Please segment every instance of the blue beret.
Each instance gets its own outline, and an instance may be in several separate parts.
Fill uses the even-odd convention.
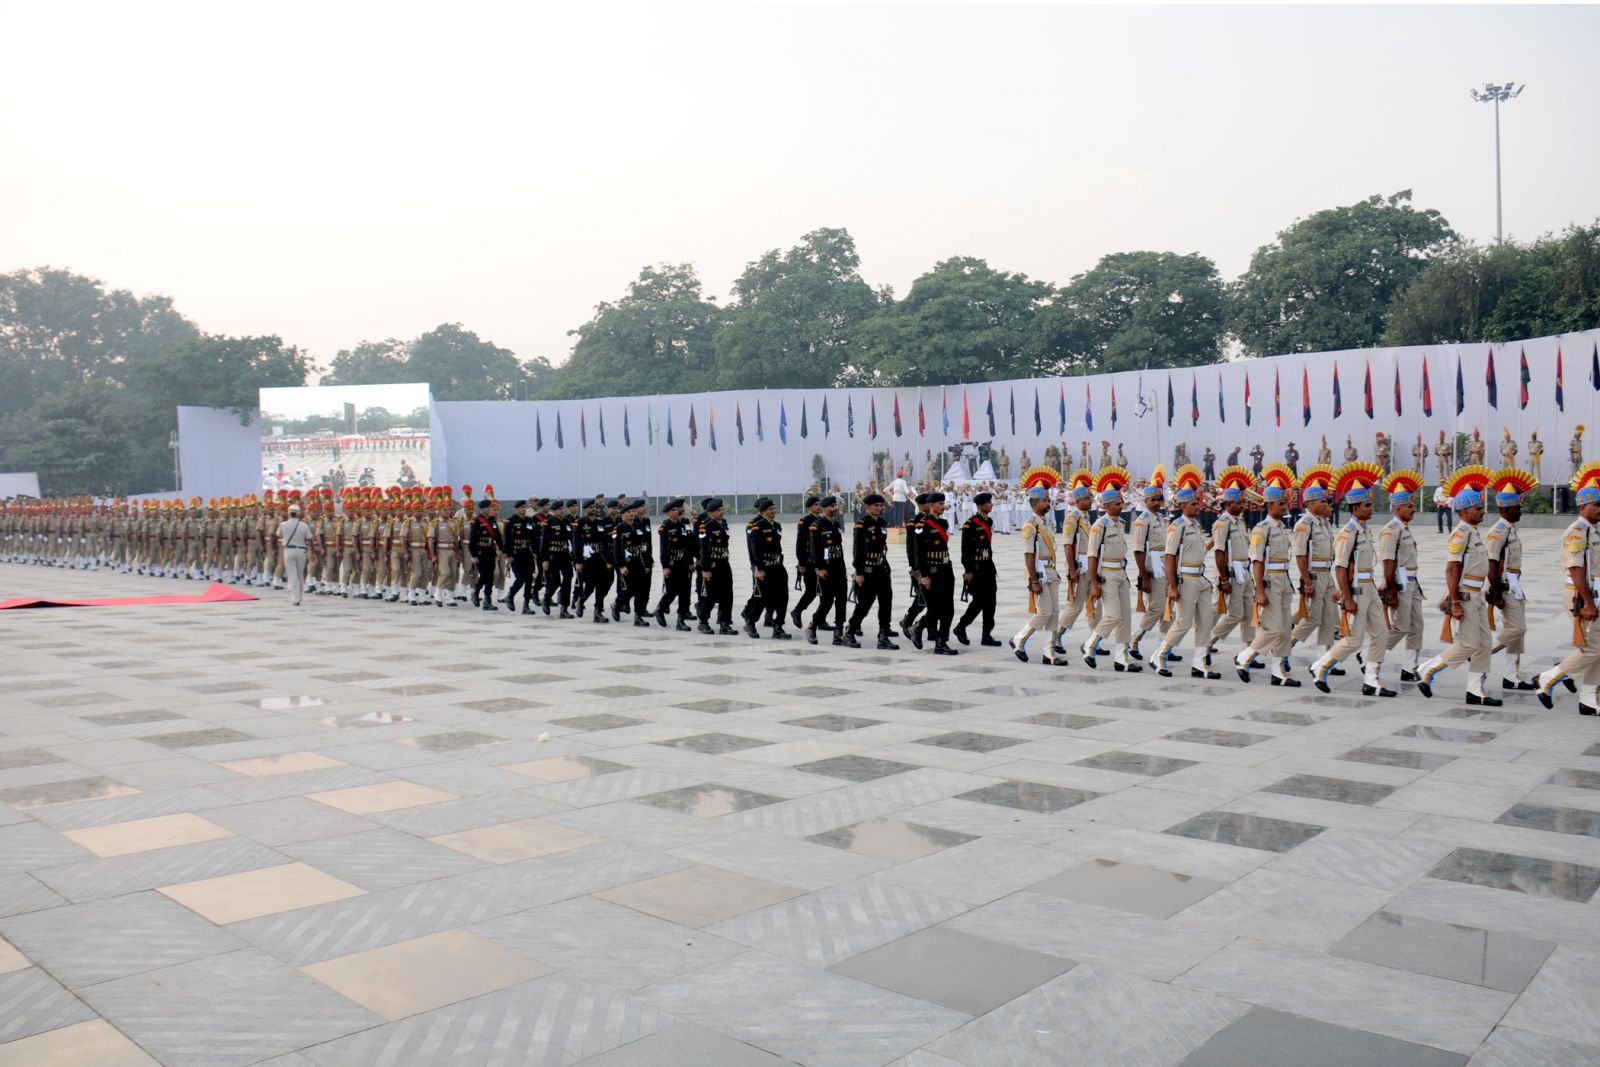
[[[1243,495],[1242,490],[1236,487],[1229,487],[1224,490],[1223,495],[1224,502],[1237,502],[1243,500]]]
[[[1196,494],[1194,489],[1188,488],[1180,488],[1173,493],[1173,501],[1180,504],[1192,502],[1196,501]]]
[[[1263,495],[1265,502],[1280,502],[1286,500],[1286,495],[1283,488],[1275,485],[1268,485],[1264,490]]]
[[[1048,496],[1048,490],[1042,486],[1036,485],[1028,489],[1028,496],[1030,500],[1046,499]]]
[[[1345,501],[1347,504],[1370,503],[1370,490],[1365,487],[1355,487],[1345,492]]]
[[[1522,494],[1514,491],[1501,491],[1496,494],[1496,503],[1498,507],[1520,506],[1521,502]]]
[[[1462,510],[1473,507],[1481,507],[1483,503],[1483,496],[1477,489],[1464,489],[1455,496],[1453,503],[1455,510]]]
[[[1099,501],[1103,504],[1114,502],[1120,502],[1121,498],[1120,491],[1114,488],[1109,488],[1099,493]]]
[[[1593,503],[1600,503],[1600,487],[1588,486],[1578,491],[1576,495],[1576,503],[1580,506]]]
[[[1092,491],[1087,485],[1081,485],[1072,489],[1070,494],[1074,500],[1080,500],[1092,497]]]
[[[1307,502],[1326,499],[1328,494],[1324,487],[1314,485],[1308,486],[1302,490],[1302,499]]]

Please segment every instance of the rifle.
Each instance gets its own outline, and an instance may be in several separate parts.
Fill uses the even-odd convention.
[[[1147,578],[1141,576],[1135,582],[1137,594],[1135,610],[1141,614],[1147,611],[1143,586],[1149,582]]]
[[[1089,587],[1085,610],[1090,621],[1097,621],[1099,603],[1102,594],[1094,588],[1098,583],[1091,583]]]
[[[1446,643],[1453,643],[1453,626],[1452,628],[1453,617],[1449,609],[1447,602],[1441,602],[1439,606],[1444,615],[1444,619],[1440,634],[1440,640]]]
[[[1302,620],[1309,617],[1308,603],[1309,597],[1307,583],[1301,582],[1298,587],[1299,597],[1296,613],[1296,618]]]
[[[960,602],[965,603],[970,600],[970,579],[964,578],[960,598]]]

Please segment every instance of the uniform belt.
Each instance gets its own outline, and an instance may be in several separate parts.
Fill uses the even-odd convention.
[[[428,547],[427,542],[410,542],[408,547],[415,548],[424,548]]]
[[[1484,578],[1463,576],[1460,580],[1460,587],[1474,591],[1483,589],[1484,583]]]
[[[1125,558],[1101,558],[1100,562],[1102,567],[1109,564],[1125,564]]]
[[[1288,568],[1287,561],[1269,560],[1265,562],[1265,570],[1271,572],[1287,572]]]
[[[1354,570],[1353,577],[1359,581],[1368,582],[1372,582],[1372,571],[1368,570]]]
[[[1520,574],[1521,572],[1520,568],[1516,569],[1506,568],[1502,570],[1504,574]]]
[[[1204,574],[1204,564],[1179,564],[1178,571],[1179,575],[1199,576]]]

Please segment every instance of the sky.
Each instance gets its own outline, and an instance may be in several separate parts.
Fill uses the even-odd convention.
[[[280,335],[326,365],[339,349],[456,321],[523,356],[565,361],[574,330],[653,262],[692,262],[720,302],[746,263],[819,227],[846,227],[856,239],[866,281],[901,292],[937,261],[962,254],[1061,284],[1109,253],[1141,249],[1206,253],[1230,279],[1283,227],[1310,212],[1408,188],[1471,239],[1494,240],[1493,116],[1467,93],[1487,80],[1528,85],[1502,112],[1506,233],[1522,239],[1600,217],[1600,92],[1591,51],[1600,37],[1600,7],[1172,7],[463,5],[0,3],[0,272],[48,265],[90,274],[112,287],[167,294],[205,331]]]
[[[382,407],[394,415],[405,416],[419,408],[427,408],[431,402],[428,383],[380,385],[269,388],[260,390],[259,405],[261,410],[284,418],[301,419],[316,415],[341,415],[345,403],[354,403],[358,412],[373,407]]]

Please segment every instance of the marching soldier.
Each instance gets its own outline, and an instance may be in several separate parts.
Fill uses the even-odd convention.
[[[1390,630],[1385,649],[1393,650],[1404,640],[1411,660],[1400,671],[1400,681],[1419,681],[1419,663],[1423,640],[1423,618],[1424,596],[1418,575],[1418,558],[1416,542],[1410,528],[1423,478],[1417,471],[1400,470],[1392,473],[1384,483],[1394,517],[1379,532],[1377,556],[1380,566],[1381,596],[1389,612]]]
[[[1329,492],[1333,471],[1324,464],[1310,466],[1299,480],[1303,513],[1292,528],[1293,556],[1298,581],[1299,605],[1291,637],[1292,647],[1315,635],[1315,644],[1325,652],[1337,639],[1338,610],[1336,602],[1337,591],[1332,572],[1335,531],[1331,523],[1332,505]],[[1330,676],[1342,676],[1345,669],[1335,666],[1329,669]]]
[[[574,522],[570,513],[577,508],[577,500],[557,501],[541,532],[538,553],[545,576],[544,585],[543,611],[548,616],[555,598],[559,595],[560,618],[567,619],[573,617],[570,610],[573,575],[573,545],[575,537]]]
[[[837,521],[839,506],[837,497],[831,494],[822,498],[820,514],[813,520],[810,558],[816,571],[819,590],[818,606],[806,633],[807,642],[817,644],[816,634],[819,629],[828,629],[823,624],[831,611],[833,618],[833,645],[846,645],[844,614],[847,592],[842,545],[842,532]],[[920,629],[915,643],[920,644]]]
[[[1160,561],[1168,522],[1162,511],[1164,502],[1163,486],[1158,479],[1164,479],[1164,471],[1158,468],[1144,492],[1144,505],[1133,520],[1130,535],[1130,546],[1137,569],[1136,588],[1144,606],[1132,638],[1129,654],[1135,660],[1143,659],[1139,644],[1151,630],[1165,631],[1163,613],[1167,600],[1165,570]],[[1181,661],[1182,656],[1174,652],[1168,655],[1172,661]]]
[[[634,626],[648,626],[649,603],[655,564],[652,547],[652,531],[646,512],[645,500],[641,499],[634,502],[630,519],[631,533],[629,540],[630,553],[625,575],[632,600],[631,610],[634,614]]]
[[[1191,677],[1214,680],[1221,677],[1205,663],[1207,640],[1213,621],[1214,608],[1211,584],[1205,573],[1207,539],[1198,517],[1201,507],[1199,496],[1199,472],[1191,465],[1186,465],[1175,474],[1173,499],[1181,514],[1168,528],[1163,553],[1163,563],[1166,575],[1168,612],[1173,619],[1154,660],[1158,675],[1172,677],[1166,665],[1170,653],[1190,631],[1194,630],[1196,663],[1191,666]]]
[[[781,625],[787,610],[788,578],[784,562],[781,524],[776,518],[776,504],[770,497],[760,497],[755,502],[755,516],[746,527],[746,547],[753,574],[752,594],[742,611],[745,633],[752,638],[759,638],[758,622],[764,615],[772,630],[772,638],[787,640],[790,636]]]
[[[1600,503],[1600,462],[1576,467],[1569,487],[1574,491],[1579,518],[1568,527],[1563,540],[1562,566],[1566,574],[1568,612],[1574,616],[1573,635],[1574,650],[1559,665],[1539,675],[1538,699],[1547,710],[1553,707],[1552,690],[1558,682],[1564,684],[1569,692],[1577,692],[1577,679],[1581,678],[1583,689],[1579,696],[1579,715],[1591,716],[1600,714],[1600,641],[1593,632],[1595,620],[1600,617],[1597,595],[1600,591]]]
[[[685,502],[681,497],[668,502],[664,511],[664,518],[658,528],[658,542],[662,568],[662,596],[654,614],[659,626],[665,627],[668,608],[676,600],[677,606],[676,630],[687,631],[691,628],[687,621],[690,615],[689,600],[693,572],[696,566],[697,541],[691,523],[683,516]]]
[[[522,615],[534,615],[532,607],[536,565],[536,542],[537,528],[529,515],[526,500],[517,500],[513,506],[513,516],[504,523],[503,535],[505,551],[509,557],[514,579],[506,598],[507,611],[516,611],[515,602],[519,590],[523,595]]]
[[[1209,670],[1212,655],[1231,631],[1237,627],[1247,645],[1252,643],[1254,629],[1250,621],[1256,599],[1252,577],[1247,528],[1245,517],[1246,493],[1254,490],[1255,478],[1252,472],[1242,467],[1230,467],[1222,472],[1218,484],[1222,491],[1223,509],[1214,522],[1211,532],[1218,582],[1217,616],[1209,636],[1205,664]],[[1260,668],[1260,662],[1250,664]]]
[[[463,601],[458,592],[461,576],[466,564],[462,546],[465,530],[448,489],[442,489],[436,496],[433,557],[435,561],[434,572],[437,581],[435,602],[439,606],[456,606]]]
[[[922,646],[922,627],[917,618],[925,608],[925,600],[920,580],[920,564],[915,555],[922,542],[916,537],[917,527],[926,519],[928,497],[927,493],[918,493],[914,499],[916,510],[905,522],[903,528],[904,546],[910,577],[910,599],[907,612],[900,624],[901,634],[919,650]]]
[[[1009,644],[1019,661],[1028,662],[1027,641],[1036,633],[1054,634],[1059,612],[1060,578],[1057,549],[1052,533],[1050,490],[1046,485],[1033,485],[1026,490],[1032,515],[1023,525],[1021,531],[1030,618],[1025,627],[1010,639]],[[1051,648],[1040,656],[1045,665],[1066,665],[1064,660],[1058,661]]]
[[[1480,528],[1484,512],[1483,490],[1487,483],[1487,472],[1475,465],[1462,468],[1446,482],[1446,491],[1452,496],[1454,510],[1460,520],[1447,543],[1444,610],[1456,624],[1454,638],[1446,649],[1421,667],[1418,687],[1425,697],[1431,697],[1434,678],[1443,670],[1465,662],[1470,672],[1465,701],[1470,705],[1500,706],[1504,703],[1486,692],[1487,674],[1492,662],[1492,634],[1489,624],[1486,591],[1489,574],[1489,556]]]
[[[495,611],[493,584],[497,559],[504,549],[493,500],[486,497],[477,502],[477,513],[468,531],[466,554],[475,562],[477,578],[472,588],[471,602],[487,611]]]
[[[1522,585],[1522,544],[1517,523],[1521,516],[1522,494],[1536,488],[1537,482],[1533,474],[1513,468],[1505,468],[1492,475],[1488,489],[1496,494],[1497,520],[1484,536],[1490,567],[1487,593],[1489,604],[1500,612],[1499,643],[1493,651],[1504,651],[1505,657],[1502,672],[1502,688],[1531,691],[1538,687],[1521,676],[1521,658],[1524,652],[1527,629],[1525,595]]]
[[[596,623],[610,623],[604,611],[604,600],[614,581],[613,565],[614,531],[611,519],[605,514],[602,501],[588,501],[584,518],[578,522],[575,537],[576,550],[574,568],[578,575],[576,615],[583,616],[588,598],[593,595],[595,599],[593,618]]]
[[[1061,532],[1061,549],[1065,559],[1065,576],[1061,591],[1061,605],[1055,631],[1052,635],[1052,654],[1057,665],[1066,665],[1069,661],[1067,651],[1063,644],[1064,636],[1084,611],[1089,597],[1086,566],[1088,534],[1093,522],[1091,511],[1094,495],[1087,471],[1080,469],[1071,476],[1074,482],[1068,493],[1070,505],[1063,520]]]
[[[1250,682],[1249,671],[1258,653],[1264,654],[1271,663],[1270,680],[1273,686],[1300,687],[1301,683],[1290,675],[1288,659],[1292,635],[1295,588],[1290,576],[1293,536],[1282,520],[1287,508],[1287,492],[1292,480],[1291,473],[1274,464],[1263,472],[1268,481],[1263,490],[1266,515],[1250,532],[1248,552],[1253,581],[1253,608],[1257,621],[1255,636],[1234,659],[1234,666],[1242,682]]]
[[[864,514],[855,524],[852,550],[853,580],[856,587],[857,606],[849,622],[847,638],[854,640],[861,636],[861,625],[875,603],[877,607],[879,627],[877,648],[881,650],[898,650],[899,646],[892,643],[892,574],[888,559],[887,542],[887,525],[882,517],[887,502],[882,495],[874,492],[863,497]]]
[[[739,633],[731,625],[733,588],[729,549],[729,532],[724,516],[724,504],[721,498],[704,499],[698,535],[698,566],[704,582],[704,594],[699,607],[699,632],[708,634],[712,632],[709,622],[712,612],[716,611],[719,623],[717,634],[730,637]]]
[[[946,498],[942,492],[928,493],[927,517],[918,526],[916,535],[923,543],[916,549],[920,574],[919,579],[925,598],[925,613],[922,626],[934,640],[934,654],[957,656],[957,651],[949,646],[948,639],[954,611],[954,589],[949,547],[949,524],[942,516],[946,506]]]
[[[794,554],[797,577],[802,594],[790,613],[791,620],[796,629],[803,629],[803,617],[805,610],[814,600],[818,593],[816,577],[810,556],[813,523],[820,510],[820,496],[808,493],[804,502],[804,512],[797,521],[795,528]]]
[[[1001,643],[993,637],[997,590],[997,574],[993,559],[993,524],[989,516],[993,506],[992,493],[980,492],[972,498],[976,512],[961,525],[961,553],[965,587],[970,598],[970,603],[952,632],[963,646],[970,644],[967,629],[971,622],[981,617],[982,635],[980,644],[999,647]]]
[[[1394,697],[1394,691],[1384,688],[1378,676],[1388,641],[1388,626],[1383,617],[1383,606],[1374,584],[1375,544],[1367,523],[1372,513],[1370,487],[1380,475],[1375,465],[1357,461],[1345,465],[1337,474],[1334,489],[1349,507],[1352,516],[1335,537],[1333,571],[1335,599],[1343,614],[1339,640],[1309,667],[1316,687],[1323,693],[1331,691],[1326,679],[1338,662],[1365,649],[1362,695]]]
[[[1121,516],[1123,501],[1121,492],[1128,480],[1127,471],[1109,466],[1098,474],[1097,487],[1103,513],[1090,527],[1086,549],[1086,588],[1089,602],[1098,606],[1099,616],[1093,631],[1080,650],[1087,665],[1093,670],[1103,641],[1114,641],[1113,667],[1118,672],[1140,673],[1143,667],[1129,659],[1128,652],[1132,630],[1130,589],[1126,568],[1128,553],[1127,540]]]

